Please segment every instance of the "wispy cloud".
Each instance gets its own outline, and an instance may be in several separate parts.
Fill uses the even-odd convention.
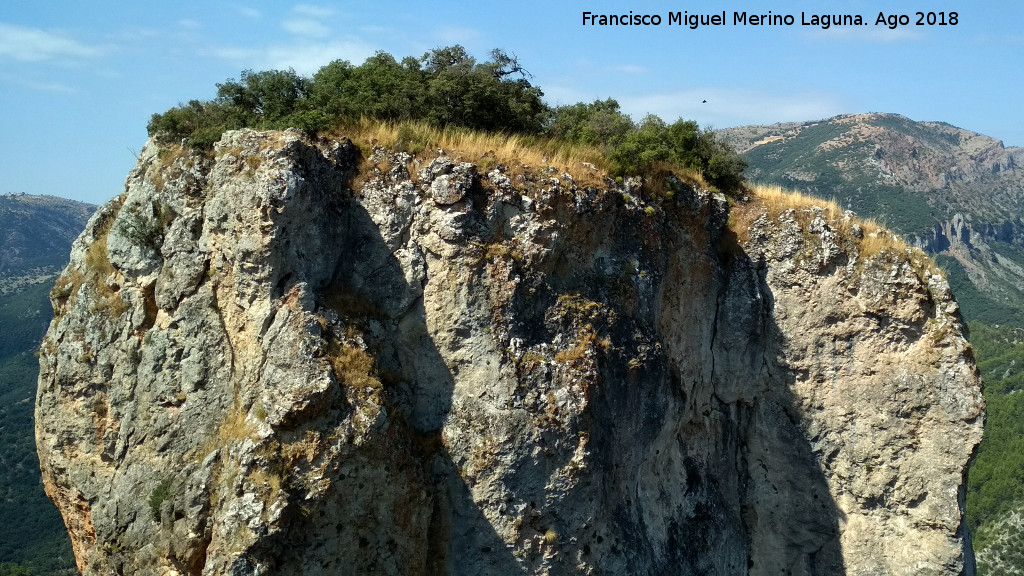
[[[65,93],[69,94],[78,92],[78,90],[57,82],[42,81],[24,77],[8,74],[0,74],[0,82],[12,84],[33,90],[48,92]]]
[[[473,28],[452,26],[445,26],[437,29],[433,34],[436,39],[444,45],[451,45],[458,44],[463,45],[475,43],[483,37],[481,32]]]
[[[553,106],[570,105],[579,102],[590,102],[597,98],[579,90],[569,79],[559,79],[541,84],[544,94],[546,102]]]
[[[308,18],[294,18],[283,21],[282,26],[286,31],[298,36],[312,38],[322,38],[330,35],[330,29],[319,21]]]
[[[236,5],[232,8],[234,8],[238,14],[244,17],[251,19],[258,19],[262,17],[262,12],[254,8],[240,5]]]
[[[354,39],[328,42],[304,42],[293,44],[280,44],[257,48],[222,47],[210,51],[213,56],[232,62],[243,68],[260,69],[284,69],[291,68],[300,74],[307,75],[313,74],[321,67],[334,60],[342,59],[357,63],[361,63],[376,51],[375,47],[360,40]]]
[[[91,46],[77,41],[58,33],[50,32],[39,29],[0,23],[0,59],[11,59],[24,62],[36,62],[50,60],[73,58],[89,58],[101,55],[106,49],[96,46]]]
[[[323,22],[336,14],[334,9],[329,7],[306,4],[301,4],[292,7],[289,17],[282,22],[282,26],[286,31],[300,37],[316,39],[324,38],[330,35],[331,29]]]
[[[724,127],[748,124],[761,124],[788,121],[809,120],[830,117],[843,112],[844,108],[839,98],[831,94],[807,92],[786,94],[768,93],[755,90],[713,87],[705,87],[676,92],[618,99],[624,111],[638,119],[651,112],[670,122],[678,118],[694,119],[704,126]]]
[[[119,44],[131,44],[129,43],[144,41],[160,37],[163,33],[161,29],[132,26],[111,33],[106,37],[112,41]]]
[[[293,69],[300,74],[310,75],[329,62],[340,59],[360,63],[374,54],[378,47],[355,36],[334,33],[330,25],[330,19],[337,16],[337,12],[333,7],[313,4],[297,4],[290,9],[287,16],[281,23],[282,28],[294,36],[293,40],[255,47],[223,46],[207,51],[211,55],[248,69]]]
[[[293,68],[301,74],[311,74],[315,72],[321,67],[335,60],[342,59],[357,63],[361,63],[375,53],[377,47],[358,41],[338,41],[329,43],[270,47],[267,51],[267,58],[273,68]]]
[[[894,29],[879,26],[877,27],[847,27],[827,29],[818,29],[808,32],[807,36],[813,40],[823,42],[841,42],[890,43],[916,40],[922,37],[922,34],[914,30],[902,27]]]
[[[334,9],[326,6],[322,6],[307,4],[300,4],[292,7],[292,12],[297,15],[312,18],[318,18],[320,19],[327,18],[335,14]]]
[[[624,74],[635,75],[645,74],[649,73],[649,69],[638,65],[619,65],[609,67],[607,70],[611,72]]]

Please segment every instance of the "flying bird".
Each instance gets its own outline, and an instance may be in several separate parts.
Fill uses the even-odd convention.
[[[703,103],[707,103],[707,100],[706,99],[701,102]]]

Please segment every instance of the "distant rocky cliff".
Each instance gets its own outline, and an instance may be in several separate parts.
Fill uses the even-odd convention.
[[[651,197],[634,180],[587,187],[553,167],[496,167],[488,172],[444,155],[418,160],[377,148],[361,167],[358,148],[346,141],[310,141],[296,132],[228,132],[210,156],[148,144],[121,197],[101,208],[73,247],[72,261],[52,292],[56,317],[42,345],[36,413],[37,441],[47,491],[65,516],[81,570],[88,574],[957,574],[973,572],[962,512],[964,468],[981,435],[984,408],[974,366],[948,286],[923,257],[892,250],[868,251],[859,226],[811,208],[758,216],[744,205],[750,225],[735,226],[726,199],[670,180],[667,192]]]

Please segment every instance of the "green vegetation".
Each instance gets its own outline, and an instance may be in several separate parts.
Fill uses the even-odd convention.
[[[194,100],[151,117],[148,134],[167,144],[186,140],[194,148],[209,149],[224,130],[248,127],[263,129],[297,128],[312,134],[342,131],[367,120],[402,124],[394,144],[397,148],[414,154],[424,149],[428,143],[416,123],[444,130],[455,128],[591,147],[603,154],[605,166],[612,175],[635,175],[681,167],[701,174],[706,182],[726,192],[740,189],[746,163],[710,131],[701,130],[695,122],[679,120],[671,124],[651,115],[636,123],[619,109],[619,104],[612,99],[552,108],[542,101],[543,92],[529,82],[530,76],[514,56],[495,49],[487,62],[478,62],[460,46],[434,49],[420,58],[406,57],[400,61],[381,51],[357,67],[342,59],[328,64],[308,79],[291,70],[243,71],[239,80],[232,79],[217,85],[217,98],[208,102]]]
[[[72,240],[81,232],[95,207],[54,197],[25,195],[0,195],[0,246],[6,260],[0,275],[0,354],[0,576],[24,575],[45,576],[77,574],[69,538],[57,509],[44,493],[34,441],[33,410],[39,367],[37,348],[53,315],[48,295],[53,277],[66,263]]]
[[[540,133],[547,108],[541,100],[542,93],[526,80],[527,74],[514,58],[496,49],[489,62],[479,63],[460,46],[435,49],[419,59],[408,57],[399,62],[391,55],[380,51],[358,67],[340,59],[323,67],[311,78],[301,77],[292,70],[244,71],[240,79],[218,84],[217,98],[211,102],[192,101],[187,104],[153,116],[148,127],[150,134],[171,141],[188,137],[192,146],[203,147],[213,144],[223,130],[247,127],[266,129],[298,128],[311,133],[329,130],[342,121],[352,122],[364,117],[382,121],[424,120],[435,126],[455,125],[483,131],[518,133]]]
[[[1024,566],[1024,531],[1017,522],[1008,522],[999,526],[1000,532],[998,539],[986,553],[983,557],[978,559],[978,574],[982,576],[1018,576]]]
[[[1012,186],[994,179],[972,183],[952,181],[946,189],[923,191],[922,180],[904,171],[900,177],[919,184],[915,187],[897,185],[898,179],[882,177],[877,161],[886,161],[890,153],[907,162],[902,169],[915,170],[914,160],[926,166],[938,154],[953,158],[956,152],[949,147],[960,145],[960,131],[946,125],[918,123],[896,115],[872,115],[866,119],[866,128],[888,131],[865,136],[854,122],[835,119],[800,126],[799,132],[755,132],[760,143],[746,153],[755,178],[834,199],[839,204],[904,234],[931,238],[938,222],[949,220],[954,213],[963,214],[979,233],[988,226],[1003,227],[1007,218],[1016,223],[1019,213]],[[969,471],[966,511],[976,550],[1004,558],[1008,546],[1021,546],[1021,537],[1003,538],[1007,524],[1002,521],[1012,513],[1024,510],[1024,346],[1024,291],[1014,270],[1024,264],[1024,250],[1018,245],[1019,227],[988,236],[985,250],[932,255],[943,271],[971,328],[970,338],[983,377],[988,410],[984,437]],[[979,566],[979,573],[999,573],[995,566]],[[735,210],[731,218],[736,219],[743,214]],[[1006,202],[992,201],[1002,196]]]
[[[747,152],[746,157],[752,165],[760,168],[758,179],[819,197],[834,198],[836,202],[862,216],[872,218],[902,234],[913,234],[931,229],[944,213],[941,209],[931,206],[923,195],[910,192],[896,186],[879,184],[876,173],[840,170],[836,165],[856,165],[856,161],[872,154],[873,146],[866,142],[854,142],[824,154],[818,148],[820,144],[843,135],[846,129],[843,125],[823,123],[803,130],[800,137],[778,146],[759,146]],[[798,173],[813,176],[810,180],[794,178],[786,173]]]
[[[588,104],[582,103],[557,108],[552,111],[547,133],[552,138],[599,147],[610,158],[612,174],[642,174],[655,170],[661,165],[675,165],[692,169],[703,175],[707,182],[723,190],[738,190],[743,183],[742,174],[747,164],[725,144],[716,139],[713,132],[700,130],[696,122],[680,120],[668,125],[656,116],[648,115],[638,125],[622,113],[616,101],[609,99]]]
[[[153,201],[149,210],[144,209],[140,211],[137,207],[132,207],[129,211],[126,218],[121,222],[118,232],[137,246],[150,248],[156,251],[162,243],[165,230],[175,216],[174,210],[165,204]]]
[[[986,528],[996,527],[998,520],[1010,512],[1024,507],[1024,394],[1020,393],[1024,388],[1024,330],[1002,326],[994,326],[976,322],[970,324],[971,339],[984,383],[988,411],[984,438],[970,472],[967,499],[967,519],[975,539],[975,549],[980,550],[991,544],[999,536]]]
[[[160,522],[162,504],[172,495],[171,487],[172,483],[170,479],[165,479],[158,484],[152,491],[148,500],[149,510],[151,518],[156,522]]]
[[[51,318],[48,283],[40,283],[7,295],[0,295],[0,326],[5,327],[0,336],[0,460],[0,570],[0,574],[74,574],[74,561],[69,539],[57,510],[43,492],[33,435],[33,414],[35,390],[39,366],[34,353],[36,345],[41,339]]]

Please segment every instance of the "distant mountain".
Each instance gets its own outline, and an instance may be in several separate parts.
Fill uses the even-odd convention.
[[[934,256],[945,269],[968,319],[1024,326],[1024,148],[1006,148],[1001,141],[940,122],[916,122],[897,114],[847,114],[820,121],[730,128],[719,134],[749,160],[748,180],[773,183],[835,200],[863,216],[873,218],[900,232]]]
[[[57,274],[67,263],[71,244],[84,227],[85,223],[95,209],[94,205],[56,197],[21,194],[0,194],[0,293],[6,293],[19,286],[39,282],[43,278]]]
[[[57,510],[43,492],[35,447],[32,417],[38,368],[35,351],[52,317],[49,292],[55,278],[67,263],[72,242],[82,231],[96,206],[56,197],[6,193],[0,197],[0,349],[0,575],[15,574],[49,575],[75,573],[69,538]]]

